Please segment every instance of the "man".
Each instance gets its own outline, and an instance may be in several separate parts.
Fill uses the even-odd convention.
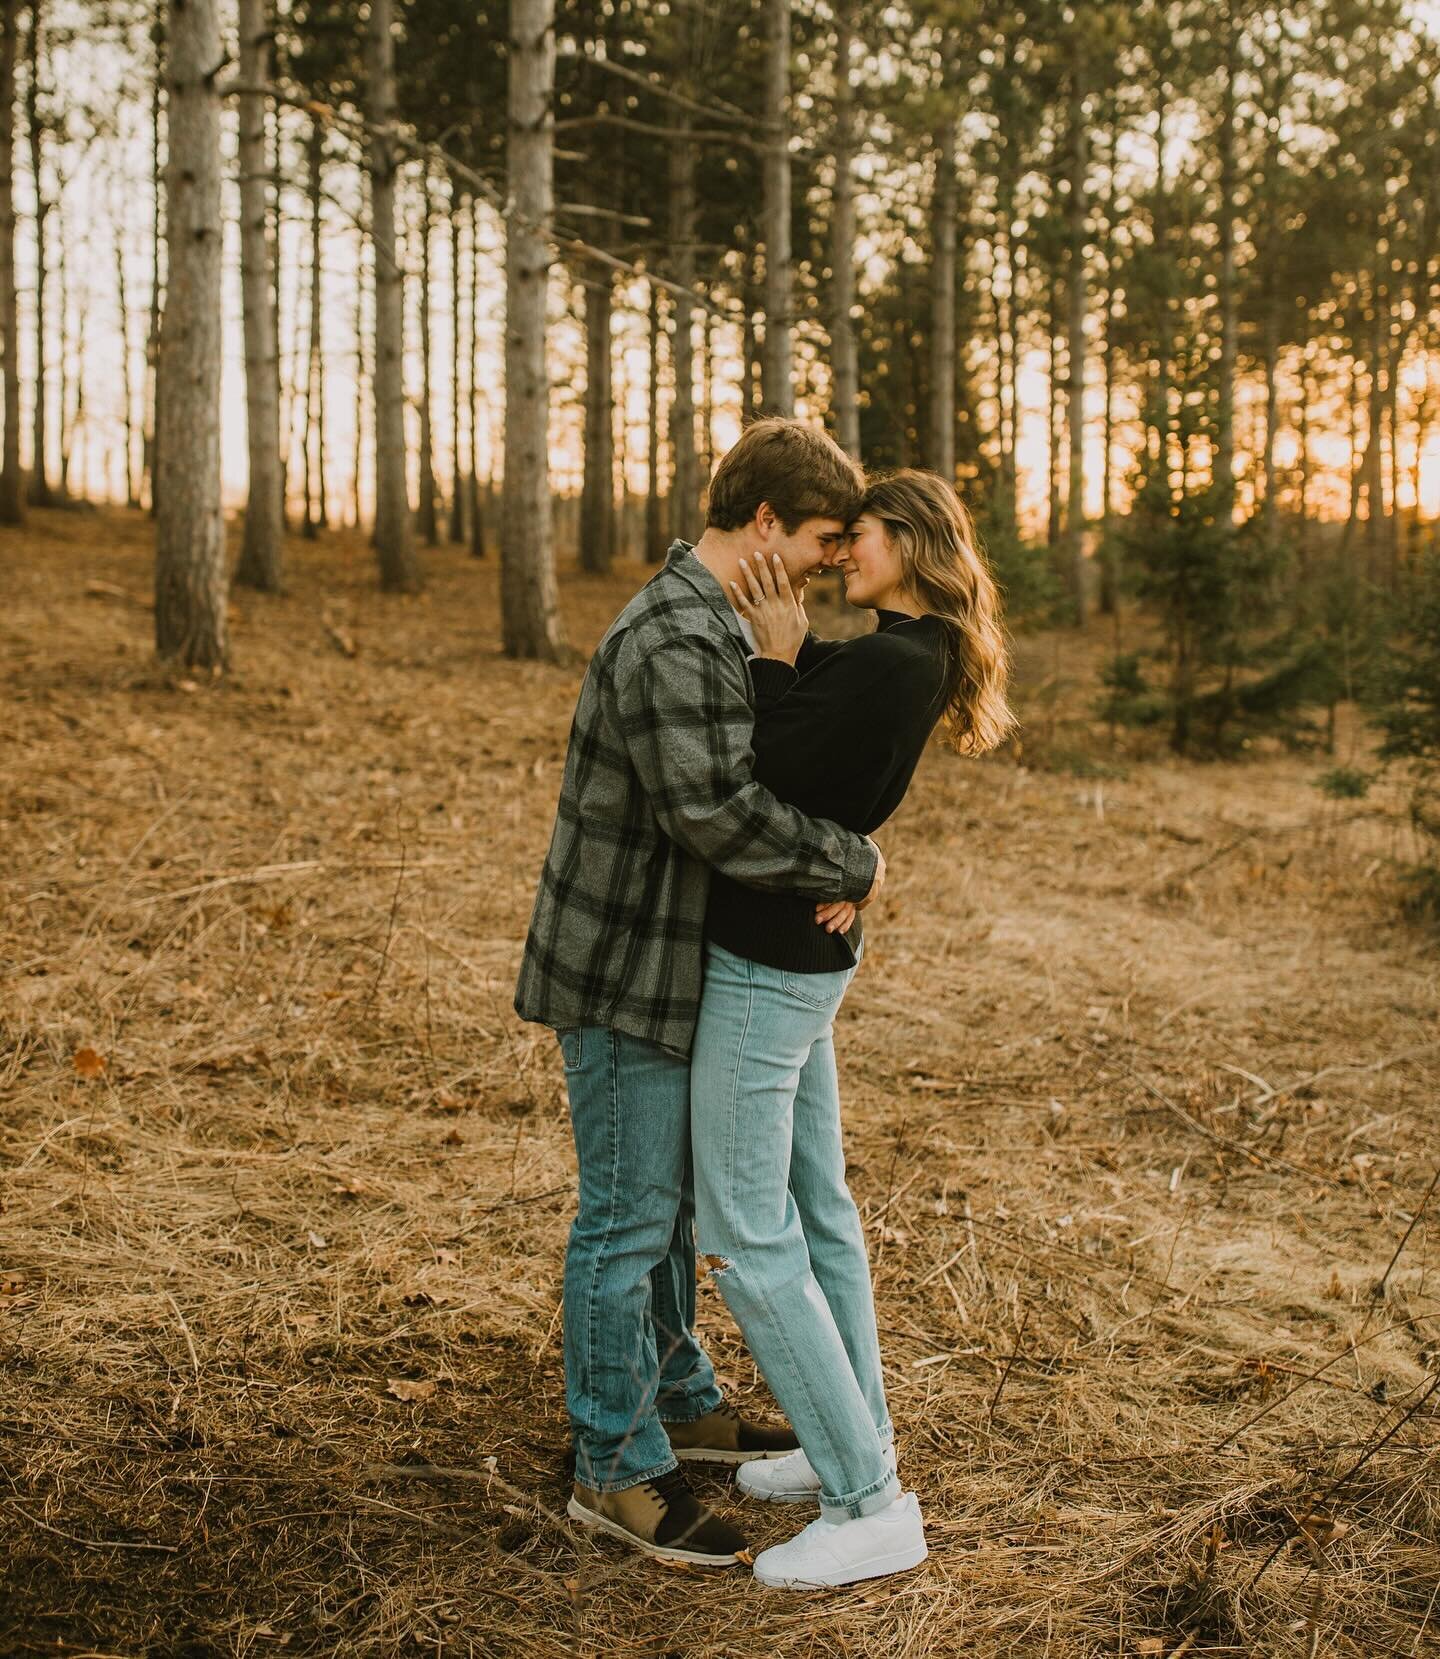
[[[565,1370],[577,1468],[569,1515],[659,1556],[714,1565],[732,1564],[745,1540],[690,1493],[676,1459],[738,1463],[795,1449],[793,1433],[749,1424],[722,1400],[710,1362],[693,1334],[696,1285],[689,1141],[689,1055],[701,990],[704,916],[711,868],[756,888],[868,904],[884,880],[884,862],[872,841],[800,814],[752,781],[753,705],[744,630],[728,596],[746,558],[778,559],[798,595],[816,570],[839,561],[863,491],[860,470],[829,438],[794,421],[771,419],[753,423],[719,465],[709,491],[706,530],[695,548],[675,541],[663,568],[620,613],[590,662],[574,717],[553,836],[541,876],[516,994],[516,1011],[558,1031],[579,1165],[579,1210],[568,1241],[564,1280]]]

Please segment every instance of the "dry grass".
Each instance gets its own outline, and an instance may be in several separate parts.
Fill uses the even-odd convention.
[[[107,1654],[860,1655],[1419,1654],[1440,1649],[1440,1525],[1434,1205],[1374,1294],[1433,1174],[1440,1033],[1433,943],[1395,923],[1389,861],[1404,836],[1392,802],[1330,806],[1309,784],[1320,762],[1278,754],[1202,769],[1114,749],[1088,719],[1099,641],[1026,642],[1027,766],[932,755],[886,841],[894,876],[840,1031],[855,1187],[869,1222],[903,1474],[922,1495],[933,1553],[925,1569],[891,1583],[811,1596],[760,1591],[747,1577],[661,1569],[567,1527],[558,1290],[573,1167],[554,1045],[509,1013],[510,990],[580,671],[504,663],[496,652],[494,572],[448,550],[432,555],[427,599],[382,600],[358,541],[294,547],[291,596],[237,599],[235,677],[216,689],[171,686],[150,666],[147,610],[87,581],[145,594],[147,526],[124,516],[42,517],[11,554],[0,647],[8,717],[0,741],[0,1101],[1,1652]],[[607,582],[566,580],[571,633],[587,646],[642,573],[629,567]],[[706,1291],[703,1324],[732,1390],[763,1410],[766,1398],[717,1298]],[[798,1517],[746,1513],[762,1546]]]

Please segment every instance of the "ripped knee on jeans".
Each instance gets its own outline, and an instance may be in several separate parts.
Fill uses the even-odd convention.
[[[707,1252],[701,1252],[701,1258],[706,1268],[711,1274],[716,1275],[729,1271],[732,1265],[731,1261],[724,1256]]]

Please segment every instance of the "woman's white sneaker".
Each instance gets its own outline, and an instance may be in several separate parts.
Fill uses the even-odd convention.
[[[802,1449],[780,1458],[744,1464],[737,1471],[736,1484],[739,1491],[746,1496],[762,1501],[786,1503],[819,1503],[822,1482]],[[886,1458],[892,1473],[897,1470],[897,1456],[893,1443],[886,1448]]]
[[[763,1584],[775,1587],[813,1588],[839,1586],[910,1569],[924,1562],[928,1553],[918,1499],[914,1493],[904,1493],[886,1509],[860,1518],[832,1522],[820,1516],[791,1541],[762,1552],[754,1562],[754,1578]]]

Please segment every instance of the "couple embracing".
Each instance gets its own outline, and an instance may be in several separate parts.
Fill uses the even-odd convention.
[[[579,1203],[564,1262],[565,1382],[577,1462],[569,1516],[659,1557],[723,1567],[747,1549],[743,1533],[692,1495],[680,1466],[687,1460],[737,1465],[737,1488],[749,1499],[819,1506],[818,1519],[753,1561],[756,1579],[775,1586],[835,1586],[911,1568],[927,1555],[919,1502],[902,1487],[886,1398],[863,1227],[846,1184],[832,1024],[863,951],[861,913],[882,889],[886,863],[870,835],[895,812],[937,723],[961,753],[984,753],[1007,733],[1007,657],[994,584],[955,490],[937,475],[907,470],[871,481],[827,436],[788,419],[752,423],[714,472],[700,541],[672,543],[665,565],[622,611],[592,657],[578,698],[551,845],[542,872],[516,994],[516,1011],[558,1033],[579,1166]],[[790,1429],[750,1422],[725,1401],[695,1329],[696,1243]],[[808,630],[802,599],[811,576],[828,567],[842,572],[847,602],[877,614],[876,631],[848,641],[823,641]]]

